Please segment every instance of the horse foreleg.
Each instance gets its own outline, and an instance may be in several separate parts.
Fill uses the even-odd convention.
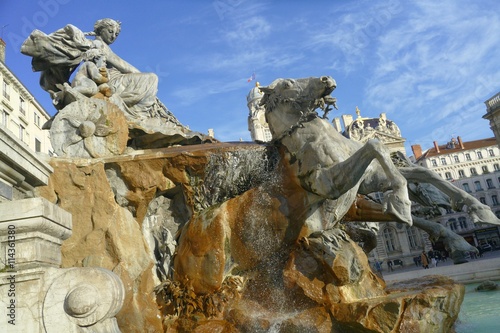
[[[384,210],[393,215],[400,221],[405,222],[411,225],[411,203],[409,199],[406,184],[406,180],[399,172],[392,162],[388,150],[383,144],[376,140],[370,140],[347,159],[330,167],[318,166],[301,177],[302,184],[312,192],[325,198],[332,199],[336,199],[347,192],[352,189],[358,190],[361,183],[373,176],[375,178],[384,180],[371,185],[370,192],[392,190],[392,193],[387,194],[384,198]],[[377,160],[385,173],[385,178],[377,177],[375,173],[383,171],[374,166],[370,166],[373,160]],[[368,189],[365,185],[363,189]]]
[[[480,223],[500,224],[500,220],[495,215],[488,206],[483,204],[473,196],[453,185],[449,182],[441,178],[439,175],[432,171],[418,166],[414,166],[412,167],[403,167],[398,169],[401,173],[408,181],[431,184],[449,197],[455,210],[460,211],[465,204],[468,208],[468,213],[474,223],[482,222]]]
[[[462,237],[449,229],[438,223],[429,221],[419,217],[413,216],[413,225],[418,228],[423,230],[429,234],[431,241],[435,242],[440,238],[441,238],[447,251],[449,252],[451,257],[456,264],[464,262],[464,252],[474,252],[478,253],[478,251],[475,247],[471,245]]]

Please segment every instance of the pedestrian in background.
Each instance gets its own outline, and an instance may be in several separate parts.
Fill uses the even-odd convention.
[[[424,250],[423,252],[422,250],[421,258],[421,262],[424,269],[429,269],[429,259],[427,255]]]

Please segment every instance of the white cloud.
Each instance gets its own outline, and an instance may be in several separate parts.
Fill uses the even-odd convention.
[[[244,21],[238,22],[233,26],[229,27],[224,33],[229,42],[248,43],[253,43],[261,40],[269,35],[271,29],[271,25],[262,17],[258,16],[254,16],[246,19]]]
[[[407,17],[399,19],[379,38],[376,47],[376,57],[366,89],[367,101],[377,109],[393,114],[402,130],[408,129],[407,133],[427,141],[433,136],[449,138],[450,132],[485,128],[484,121],[481,117],[485,112],[483,101],[498,91],[500,70],[498,61],[494,55],[500,53],[500,35],[495,32],[500,31],[500,17],[498,13],[490,10],[484,10],[467,2],[449,2],[416,2],[414,8],[406,8]],[[422,129],[419,133],[414,133],[416,128]],[[492,133],[482,133],[486,138]]]

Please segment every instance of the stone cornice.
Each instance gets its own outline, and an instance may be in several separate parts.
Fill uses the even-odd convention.
[[[29,91],[8,67],[0,61],[0,71],[4,77],[8,78],[8,82],[10,83],[18,90],[20,95],[28,102],[32,104],[36,109],[49,119],[51,117],[48,113],[35,98]]]
[[[49,164],[42,160],[40,156],[34,152],[24,143],[20,141],[2,127],[0,127],[0,160],[3,164],[5,166],[12,169],[11,174],[21,174],[25,179],[18,179],[21,183],[17,182],[10,185],[19,186],[25,190],[29,190],[34,187],[38,186],[47,185],[49,176],[53,171],[52,167]],[[1,175],[5,175],[3,171]]]

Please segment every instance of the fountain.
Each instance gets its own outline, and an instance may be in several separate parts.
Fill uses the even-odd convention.
[[[96,25],[97,40],[91,42],[73,25],[48,36],[38,31],[27,40],[22,51],[34,58],[34,64],[47,75],[69,73],[81,60],[98,62],[99,57],[86,55],[89,50],[106,58],[108,62],[98,71],[106,78],[79,89],[77,84],[45,80],[59,111],[50,125],[54,147],[60,156],[49,161],[54,170],[47,186],[39,188],[37,193],[73,215],[73,235],[62,243],[62,267],[99,267],[109,269],[122,280],[125,292],[123,306],[115,317],[122,332],[391,332],[447,332],[457,318],[464,293],[464,287],[443,276],[386,285],[371,269],[365,253],[351,237],[345,221],[396,221],[421,226],[438,236],[443,231],[411,215],[407,183],[426,181],[459,203],[468,205],[477,221],[499,223],[487,207],[458,189],[448,187],[440,178],[417,166],[407,165],[396,167],[386,148],[376,140],[362,144],[344,138],[315,112],[319,108],[327,112],[336,100],[329,95],[337,87],[333,78],[279,79],[261,90],[273,140],[270,144],[240,143],[222,143],[183,127],[153,94],[155,83],[154,75],[141,73],[113,54],[109,46],[114,39],[99,28],[104,25],[119,31],[118,22],[100,20]],[[75,46],[76,57],[62,69],[61,62],[50,65],[46,51],[61,39]],[[124,81],[144,80],[149,88],[134,97],[134,103],[124,99]],[[375,191],[386,192],[384,204],[366,201],[364,195]],[[460,250],[464,245],[458,238],[451,238],[448,244],[452,250]],[[105,95],[97,88],[107,79],[109,91]],[[83,94],[89,86],[93,96]]]

